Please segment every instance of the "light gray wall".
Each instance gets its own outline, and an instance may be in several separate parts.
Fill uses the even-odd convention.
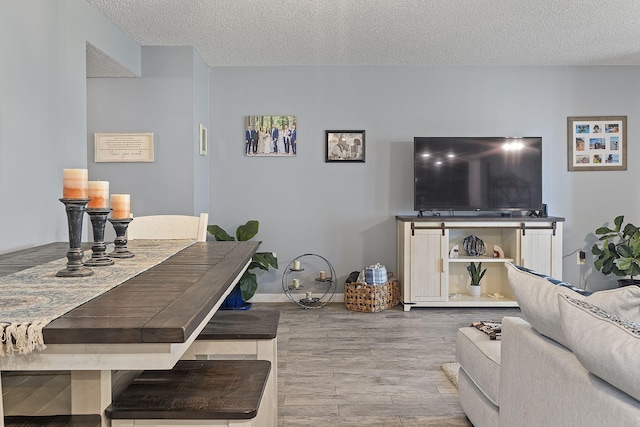
[[[85,1],[69,0],[0,0],[0,138],[0,226],[2,233],[0,240],[0,253],[50,242],[69,240],[64,206],[58,200],[62,195],[62,168],[87,168],[87,151],[85,53],[87,41],[102,49],[134,72],[140,72],[140,47]]]
[[[327,257],[336,267],[341,283],[349,272],[379,261],[395,270],[395,214],[412,214],[412,138],[417,135],[541,135],[544,142],[544,197],[552,215],[565,216],[565,253],[592,246],[594,229],[621,213],[640,224],[638,198],[634,191],[640,154],[637,148],[639,97],[638,67],[352,67],[217,68],[209,70],[192,48],[145,48],[143,59],[140,47],[83,0],[0,0],[0,53],[4,61],[0,71],[0,195],[1,252],[67,239],[66,217],[61,202],[61,170],[66,167],[90,167],[90,179],[112,179],[114,191],[132,193],[135,214],[174,212],[196,213],[208,205],[212,220],[231,231],[239,224],[254,218],[261,221],[262,249],[276,251],[283,266],[300,253],[313,252]],[[629,168],[623,172],[566,172],[566,117],[576,115],[627,115],[629,119]],[[299,121],[299,155],[295,158],[246,158],[243,153],[244,116],[252,114],[295,114]],[[93,131],[142,131],[156,132],[156,163],[133,170],[130,165],[112,164],[104,168],[92,163]],[[324,131],[328,129],[366,129],[366,164],[325,164]],[[88,41],[143,78],[117,81],[104,88],[98,80],[85,80],[85,46]],[[564,261],[565,279],[581,284],[586,276],[591,288],[613,286],[611,279],[579,270],[572,255]],[[197,124],[208,121],[210,151],[207,157],[197,154]],[[279,294],[282,270],[264,275],[259,292]],[[87,128],[87,101],[91,111]]]
[[[87,80],[89,165],[90,175],[98,179],[110,181],[110,193],[131,193],[131,209],[134,216],[158,214],[177,214],[192,215],[207,211],[209,202],[208,194],[209,168],[208,157],[200,156],[198,142],[199,124],[208,125],[208,68],[198,53],[191,47],[142,47],[142,78],[93,78]],[[146,163],[94,163],[93,132],[154,132],[154,161]]]
[[[211,161],[209,155],[201,155],[199,147],[199,128],[201,124],[209,131],[210,101],[209,72],[209,68],[198,52],[194,50],[192,57],[193,63],[193,104],[194,108],[192,125],[194,146],[193,157],[193,181],[194,195],[193,214],[197,215],[202,212],[208,212],[209,208],[210,194],[210,181],[209,177]]]
[[[210,132],[212,155],[210,221],[230,231],[248,219],[259,219],[261,228],[257,238],[263,241],[262,250],[276,251],[283,267],[298,255],[309,252],[323,255],[335,265],[341,286],[349,273],[379,261],[396,270],[395,215],[413,214],[413,136],[541,136],[543,140],[543,197],[551,215],[566,217],[564,245],[565,255],[579,248],[587,249],[590,266],[594,230],[618,214],[627,214],[627,219],[640,223],[639,199],[633,190],[639,167],[640,152],[637,148],[640,84],[638,67],[357,67],[347,68],[298,67],[245,67],[211,69],[211,123],[216,132]],[[628,115],[629,159],[626,172],[567,172],[567,117],[588,115]],[[244,117],[248,115],[297,115],[298,128],[298,155],[294,158],[244,157]],[[366,129],[366,163],[325,163],[324,138],[329,129]],[[564,261],[564,278],[583,285],[586,277],[590,288],[612,287],[611,279],[577,266],[573,255]],[[259,293],[281,293],[282,269],[276,273],[261,274]]]

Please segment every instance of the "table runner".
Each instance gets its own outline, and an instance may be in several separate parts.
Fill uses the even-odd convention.
[[[25,354],[46,348],[43,337],[42,329],[50,322],[82,304],[104,293],[118,285],[160,263],[196,242],[192,240],[136,240],[128,242],[128,247],[136,256],[125,259],[116,259],[113,266],[93,267],[94,274],[88,277],[74,278],[54,276],[57,272],[65,268],[67,263],[67,257],[12,274],[0,277],[0,357],[16,353]],[[85,260],[90,259],[91,251],[85,251]],[[114,247],[110,244],[108,250]]]

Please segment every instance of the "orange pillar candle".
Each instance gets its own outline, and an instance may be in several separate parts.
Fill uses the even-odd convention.
[[[111,205],[112,211],[111,215],[112,219],[126,219],[130,217],[130,194],[111,194]]]
[[[102,209],[109,208],[109,181],[88,181],[88,195],[91,200],[90,201],[87,206],[87,208]]]
[[[88,198],[88,169],[63,169],[63,198],[68,199],[84,199]]]

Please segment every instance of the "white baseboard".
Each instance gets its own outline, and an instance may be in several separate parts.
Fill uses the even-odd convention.
[[[271,293],[267,294],[262,294],[256,293],[249,302],[254,303],[267,302],[271,303],[292,302],[285,294],[275,294]],[[330,302],[344,303],[344,293],[337,293],[331,298]]]

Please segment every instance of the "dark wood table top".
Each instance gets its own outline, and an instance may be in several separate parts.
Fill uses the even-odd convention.
[[[130,279],[98,297],[70,311],[47,325],[43,331],[45,344],[184,343],[221,299],[234,280],[243,270],[257,249],[259,242],[199,242],[183,250],[156,266]],[[24,269],[65,256],[68,246],[55,243],[0,256],[0,275]],[[117,259],[115,265],[101,268],[117,268]]]
[[[11,274],[42,264],[66,257],[66,253],[69,249],[69,243],[57,242],[48,244],[16,251],[4,254],[0,254],[0,276]]]

